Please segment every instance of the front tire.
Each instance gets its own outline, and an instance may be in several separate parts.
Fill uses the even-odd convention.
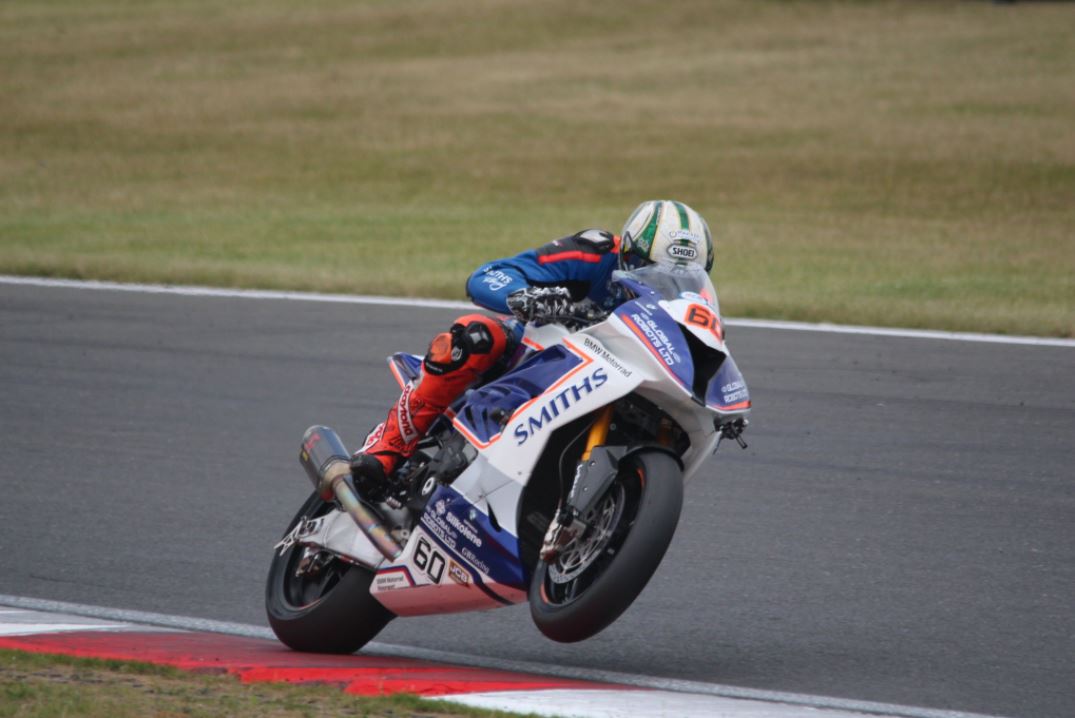
[[[295,544],[281,554],[275,552],[270,568],[266,588],[266,610],[269,623],[277,638],[287,646],[297,651],[342,654],[353,653],[373,638],[395,616],[370,594],[370,585],[374,575],[372,570],[332,557],[315,576],[296,576],[296,570],[304,552],[304,546]],[[291,521],[285,534],[290,533],[303,516],[311,519],[328,513],[333,507],[314,492]]]
[[[593,527],[564,549],[553,565],[539,560],[530,585],[529,602],[534,623],[545,636],[559,642],[577,642],[595,635],[616,620],[640,594],[659,565],[675,532],[683,502],[683,479],[679,465],[670,455],[657,451],[646,451],[625,459],[617,476],[588,519]]]

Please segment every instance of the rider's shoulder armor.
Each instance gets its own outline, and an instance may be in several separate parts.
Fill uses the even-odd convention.
[[[555,240],[537,249],[536,254],[540,264],[546,264],[559,261],[576,260],[592,262],[600,261],[601,257],[615,250],[616,244],[614,235],[606,231],[597,229],[586,229],[575,234]]]

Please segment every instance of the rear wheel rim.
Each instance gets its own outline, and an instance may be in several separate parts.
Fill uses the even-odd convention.
[[[311,607],[327,596],[338,584],[350,568],[349,564],[335,557],[322,566],[316,574],[312,575],[307,574],[297,575],[297,570],[307,547],[297,543],[288,550],[280,568],[281,598],[289,610],[298,611]],[[313,512],[311,519],[326,515],[332,508],[331,504],[323,502]]]

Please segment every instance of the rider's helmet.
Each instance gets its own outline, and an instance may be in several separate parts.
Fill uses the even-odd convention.
[[[651,263],[682,265],[697,264],[709,271],[713,263],[713,248],[712,237],[707,224],[701,215],[684,203],[670,200],[650,200],[639,205],[629,217],[621,232],[620,268],[631,269]]]

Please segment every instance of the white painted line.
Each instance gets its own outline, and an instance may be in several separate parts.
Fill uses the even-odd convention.
[[[962,332],[955,332],[936,330],[922,330],[833,324],[829,323],[807,323],[771,320],[733,319],[726,322],[732,326],[766,329],[893,337],[1004,344],[1013,345],[1048,346],[1075,348],[1075,339]]]
[[[27,610],[51,613],[59,613],[98,619],[145,625],[189,631],[199,631],[257,638],[276,639],[270,629],[252,625],[132,610],[118,609],[81,604],[0,594],[0,606],[9,606]]]
[[[442,696],[437,699],[479,708],[534,714],[545,716],[583,715],[589,718],[636,718],[641,715],[650,718],[803,718],[808,715],[817,718],[864,718],[867,714],[778,703],[659,691],[564,690],[553,690],[522,692],[501,692]]]
[[[8,610],[0,610],[0,636],[15,636],[78,631],[113,631],[131,629],[134,624],[104,621],[92,618],[60,614],[24,609],[12,609]]]
[[[18,624],[0,624],[0,636],[7,637],[51,633],[91,631],[113,631],[127,627],[122,624],[103,624],[67,623],[20,623]]]
[[[101,290],[140,293],[178,295],[185,296],[275,300],[413,307],[444,309],[473,309],[474,305],[468,302],[414,298],[336,294],[288,291],[232,289],[193,286],[121,283],[102,281],[89,281],[0,275],[0,284],[18,285],[89,290]]]
[[[463,310],[472,310],[476,306],[468,302],[400,297],[313,293],[309,292],[231,289],[176,285],[137,284],[0,275],[0,284],[90,290],[98,290],[187,296],[296,301]],[[730,318],[725,320],[728,326],[775,330],[861,335],[1019,345],[1075,348],[1075,339],[928,330],[923,330],[770,320],[738,319]]]
[[[834,710],[892,718],[998,718],[981,714],[784,692],[759,690],[719,684],[638,675],[536,662],[507,660],[413,647],[370,642],[361,652],[369,654],[405,658],[467,666],[623,685],[682,694],[692,694],[796,706],[813,710]],[[196,631],[202,631],[241,636],[274,639],[270,629],[253,625],[39,599],[0,594],[0,606],[12,606],[32,610],[86,616],[102,619]],[[798,716],[817,715],[800,712]]]

